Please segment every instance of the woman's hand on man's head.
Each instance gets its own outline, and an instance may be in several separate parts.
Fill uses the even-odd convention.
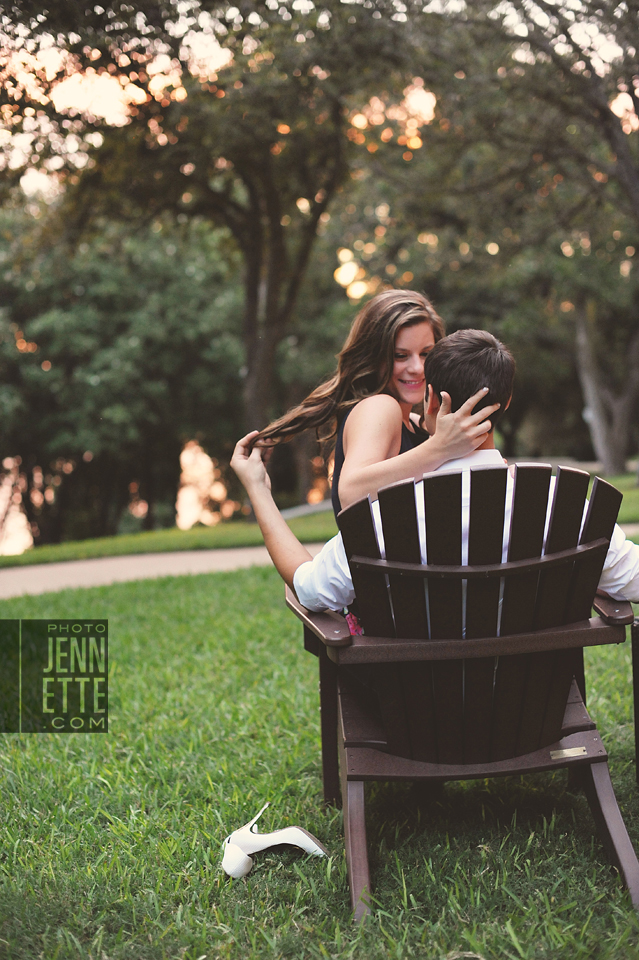
[[[489,388],[483,388],[465,402],[457,411],[451,414],[451,399],[449,394],[443,391],[441,395],[442,399],[435,420],[435,438],[446,452],[446,459],[455,459],[463,457],[473,452],[484,442],[491,429],[491,423],[488,417],[499,409],[500,404],[489,405],[473,414],[473,408],[486,394]]]

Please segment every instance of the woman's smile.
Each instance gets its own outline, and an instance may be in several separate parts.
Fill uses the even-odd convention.
[[[408,422],[410,410],[424,399],[425,382],[424,371],[424,360],[435,344],[432,327],[427,321],[410,326],[401,328],[395,340],[393,374],[386,390],[401,404],[404,421]]]

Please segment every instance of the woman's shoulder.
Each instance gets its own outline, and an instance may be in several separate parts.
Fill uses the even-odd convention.
[[[402,418],[401,408],[397,400],[386,394],[379,394],[362,399],[351,410],[345,428],[348,435],[355,433],[368,432],[372,430],[376,432],[387,430],[394,434],[401,430]]]
[[[350,420],[354,416],[358,417],[369,416],[374,413],[381,415],[402,419],[402,413],[400,405],[398,401],[390,395],[382,393],[367,397],[359,401],[351,410]]]

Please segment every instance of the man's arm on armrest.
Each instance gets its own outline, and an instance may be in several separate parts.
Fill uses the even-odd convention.
[[[311,562],[300,565],[294,574],[294,590],[301,604],[307,609],[315,612],[328,609],[338,611],[351,604],[354,598],[353,584],[341,534],[339,534],[324,545],[320,553],[313,558]]]
[[[341,616],[335,612],[329,611],[325,612],[309,611],[302,605],[291,590],[286,589],[286,601],[288,606],[309,629],[327,646],[346,646],[352,644],[352,638],[347,621]]]
[[[293,576],[300,565],[312,559],[311,555],[295,536],[284,520],[272,497],[269,477],[264,463],[263,448],[254,447],[249,454],[248,450],[250,441],[258,431],[254,431],[238,441],[231,462],[232,467],[247,491],[267,549],[276,568],[287,585],[293,590]]]
[[[599,583],[598,592],[609,596],[615,600],[627,600],[635,603],[639,602],[639,546],[627,539],[619,526],[615,525],[612,537]]]

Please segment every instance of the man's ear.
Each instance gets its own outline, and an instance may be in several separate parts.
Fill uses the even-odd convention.
[[[425,406],[425,415],[437,416],[441,405],[438,397],[431,384],[429,384]]]
[[[504,408],[504,411],[508,409],[512,400],[512,392]]]

